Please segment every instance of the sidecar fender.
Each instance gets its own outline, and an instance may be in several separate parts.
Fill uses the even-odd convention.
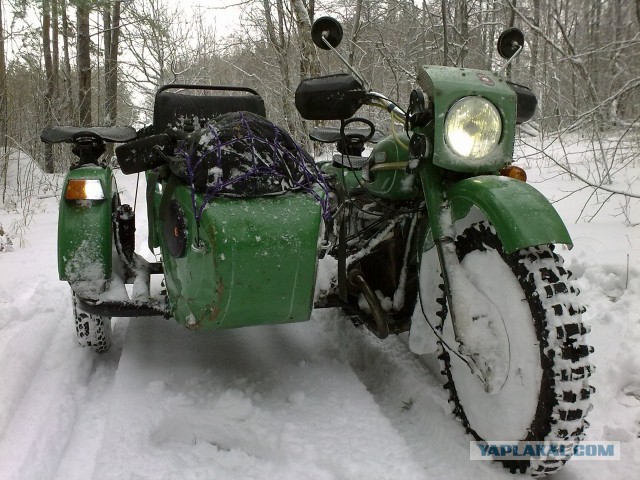
[[[477,206],[492,223],[502,243],[505,253],[512,253],[521,249],[538,245],[554,243],[565,244],[571,249],[573,244],[570,236],[560,216],[548,200],[539,192],[527,183],[507,177],[486,175],[469,178],[455,183],[446,192],[447,199],[450,203],[454,220],[462,219],[468,214],[472,206]]]
[[[114,189],[112,182],[111,169],[89,164],[68,172],[64,183],[60,201],[58,225],[58,270],[60,279],[69,281],[72,285],[97,283],[110,278],[112,266],[112,200]],[[70,200],[65,197],[70,180],[84,180],[100,180],[104,198],[92,200]]]

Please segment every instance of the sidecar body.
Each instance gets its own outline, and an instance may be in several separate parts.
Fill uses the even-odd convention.
[[[144,172],[146,179],[147,217],[150,249],[159,249],[161,261],[154,264],[127,250],[123,237],[130,228],[122,224],[122,207],[110,169],[106,166],[85,165],[70,171],[65,188],[73,178],[96,183],[102,188],[101,198],[89,200],[62,198],[58,242],[60,278],[71,284],[78,307],[94,316],[143,316],[163,314],[192,329],[232,328],[260,324],[308,321],[313,306],[319,239],[322,223],[321,188],[285,188],[269,195],[244,194],[236,188],[231,196],[212,190],[212,180],[201,182],[193,177],[192,165],[184,166],[185,157],[177,156],[175,143],[167,140],[177,126],[188,132],[206,119],[213,119],[231,112],[241,112],[242,118],[259,118],[266,126],[264,103],[254,90],[222,87],[174,86],[159,89],[155,99],[154,124],[136,138],[115,149],[123,173]],[[151,274],[164,274],[164,292],[155,296],[150,293],[149,278]],[[205,175],[219,174],[217,167],[209,165]],[[132,289],[121,288],[126,283],[134,284]]]
[[[221,198],[209,203],[203,212],[199,229],[199,238],[195,239],[197,230],[192,210],[192,197],[187,185],[179,185],[167,196],[166,186],[156,182],[153,209],[157,219],[155,236],[162,252],[166,286],[172,317],[190,327],[203,329],[229,328],[268,323],[282,323],[308,320],[312,309],[316,270],[318,239],[321,220],[320,209],[313,197],[303,193],[295,193],[267,198]],[[197,203],[203,202],[202,194],[198,194]]]

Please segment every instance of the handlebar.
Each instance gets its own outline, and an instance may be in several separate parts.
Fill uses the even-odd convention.
[[[382,102],[382,105],[377,105],[384,108],[389,111],[392,115],[396,117],[404,123],[404,119],[407,113],[395,103],[382,94],[374,91],[369,91],[366,96],[376,100]],[[370,104],[375,105],[375,102]]]

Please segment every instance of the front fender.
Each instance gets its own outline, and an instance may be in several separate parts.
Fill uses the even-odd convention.
[[[521,249],[538,245],[554,243],[567,244],[571,249],[573,244],[569,234],[560,216],[548,200],[539,192],[527,183],[504,176],[477,176],[457,182],[447,190],[446,195],[452,209],[453,219],[458,220],[465,217],[474,205],[480,209],[493,225],[502,243],[505,253],[512,253]]]
[[[89,284],[106,280],[111,277],[112,263],[112,203],[113,191],[111,169],[91,165],[87,165],[70,171],[67,175],[64,183],[60,201],[58,225],[58,271],[60,279],[69,281],[73,285],[83,281]],[[70,179],[96,179],[100,181],[105,198],[101,200],[69,200],[64,197]]]

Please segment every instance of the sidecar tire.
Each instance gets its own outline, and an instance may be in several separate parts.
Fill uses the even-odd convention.
[[[111,343],[111,334],[112,330],[111,321],[111,317],[94,315],[88,313],[81,310],[77,304],[75,294],[72,294],[72,300],[77,340],[81,347],[90,347],[95,353],[103,353],[109,350]]]
[[[528,248],[511,254],[505,254],[496,233],[488,222],[482,221],[466,228],[455,240],[457,254],[461,262],[470,254],[491,255],[484,261],[501,263],[498,270],[485,270],[476,278],[483,278],[490,283],[498,284],[503,277],[491,274],[504,272],[505,283],[498,285],[498,295],[493,297],[489,286],[485,295],[496,304],[502,313],[529,311],[526,315],[502,315],[510,344],[509,349],[516,352],[510,359],[508,380],[498,392],[491,394],[483,391],[479,380],[471,374],[450,346],[455,345],[444,295],[436,301],[439,308],[437,313],[441,338],[438,357],[454,414],[476,441],[513,442],[530,442],[537,445],[547,442],[566,442],[573,447],[583,439],[588,423],[585,417],[591,408],[589,397],[594,390],[589,384],[589,377],[593,369],[588,357],[593,350],[584,342],[588,327],[581,322],[582,307],[576,298],[579,292],[569,279],[571,273],[563,267],[563,259],[555,254],[551,245]],[[569,455],[555,458],[531,456],[525,459],[496,459],[513,473],[527,473],[535,477],[542,477],[556,472],[570,459]],[[476,266],[490,263],[470,263]],[[516,311],[518,304],[524,307]]]

